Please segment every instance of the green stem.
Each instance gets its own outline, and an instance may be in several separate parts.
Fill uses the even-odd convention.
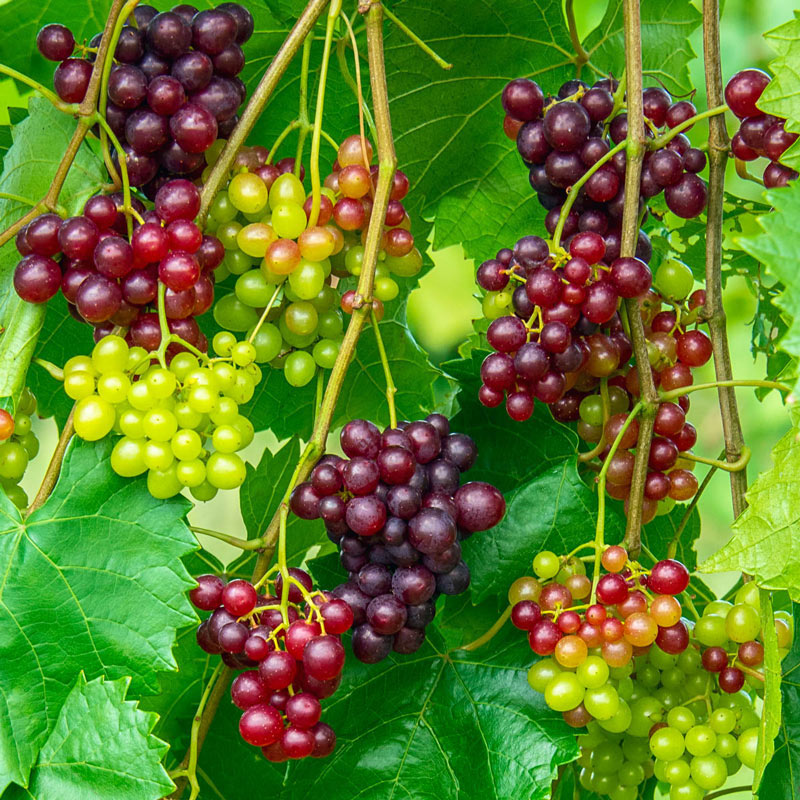
[[[386,395],[390,420],[390,428],[397,428],[397,415],[395,405],[395,397],[397,389],[393,379],[386,351],[379,326],[379,322],[374,309],[371,309],[371,319],[377,344],[380,360],[382,365],[385,378],[386,388]]]
[[[53,378],[58,381],[63,382],[64,378],[64,372],[61,368],[51,362],[41,358],[34,358],[32,361],[43,369]]]
[[[96,117],[97,122],[100,124],[101,130],[111,141],[118,155],[118,161],[120,168],[121,180],[123,195],[123,211],[125,214],[129,239],[132,235],[133,229],[133,222],[132,217],[136,217],[140,224],[144,221],[133,208],[131,204],[131,190],[127,167],[127,158],[121,144],[107,122],[103,114],[99,112]]]
[[[565,13],[571,42],[575,52],[575,56],[573,60],[576,66],[576,78],[580,78],[581,73],[583,66],[589,61],[589,56],[585,51],[578,35],[574,12],[574,0],[566,0],[565,7]]]
[[[280,146],[290,133],[300,127],[300,123],[298,120],[294,120],[288,124],[276,139],[268,155],[265,164],[271,164]]]
[[[686,452],[681,453],[679,457],[695,462],[711,466],[715,468],[730,472],[738,471],[744,469],[747,465],[751,456],[751,452],[748,447],[743,446],[740,458],[736,462],[723,461],[696,455],[692,453]]]
[[[692,127],[696,122],[722,114],[729,109],[726,104],[722,104],[709,109],[696,115],[674,127],[668,130],[660,136],[653,139],[648,140],[647,145],[648,149],[653,150],[661,149],[670,141],[685,130]]]
[[[299,106],[298,119],[299,133],[295,156],[294,174],[299,177],[303,158],[305,142],[309,130],[313,130],[308,118],[308,85],[311,48],[313,41],[313,30],[305,39],[302,52],[299,97]]]
[[[278,285],[275,290],[256,325],[247,340],[251,343],[253,342],[260,329],[266,321],[267,317],[283,288],[282,285]]]
[[[162,367],[166,368],[165,354],[167,347],[171,340],[171,334],[169,329],[165,306],[165,299],[166,285],[159,281],[158,286],[157,308],[161,340],[156,355]]]
[[[319,164],[320,142],[323,119],[327,77],[334,29],[338,17],[341,11],[341,0],[333,0],[329,9],[327,17],[325,39],[319,78],[311,150],[310,174],[312,189],[312,205],[307,227],[315,227],[319,217],[321,198],[321,182]]]
[[[20,195],[4,192],[0,192],[0,199],[8,200],[14,202],[15,202],[34,208],[38,205],[39,201],[33,201]]]
[[[445,70],[451,70],[453,65],[442,58],[386,6],[384,4],[384,14],[403,34],[440,67]]]
[[[0,64],[0,74],[5,74],[17,81],[30,87],[40,94],[51,103],[54,107],[63,112],[72,115],[76,114],[79,109],[79,104],[64,103],[54,92],[35,80],[20,72],[4,64]]]
[[[758,387],[774,389],[787,393],[791,392],[791,387],[785,384],[779,382],[753,379],[729,379],[692,385],[660,393],[659,398],[661,403],[676,400],[682,395],[702,390],[725,387]]]
[[[337,58],[341,75],[353,93],[359,106],[360,118],[364,118],[370,130],[370,134],[374,142],[377,138],[377,131],[370,110],[364,101],[361,86],[359,55],[357,47],[357,41],[352,26],[344,14],[342,18],[346,23],[354,55],[354,63],[356,74],[356,81],[352,76],[347,65],[345,50],[347,40],[342,37],[337,44]]]
[[[245,540],[234,536],[210,529],[193,526],[189,527],[195,534],[199,534],[211,537],[246,551],[260,549],[263,544],[262,540],[259,538],[251,540]]]
[[[512,611],[512,607],[510,604],[503,612],[495,623],[482,635],[473,641],[458,648],[459,650],[470,651],[476,650],[493,639],[495,635],[499,632],[510,617]]]

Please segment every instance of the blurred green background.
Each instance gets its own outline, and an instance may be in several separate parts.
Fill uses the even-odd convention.
[[[436,364],[449,359],[471,331],[472,319],[480,315],[480,306],[474,295],[474,262],[465,259],[460,247],[452,247],[430,254],[435,265],[411,296],[408,309],[409,326]],[[726,78],[745,66],[765,66],[773,56],[760,34],[792,17],[793,4],[788,0],[754,3],[750,0],[728,0],[724,5],[722,29],[723,49],[723,73]],[[775,392],[759,403],[752,391],[743,389],[737,393],[747,441],[754,452],[748,471],[751,480],[770,464],[770,448],[788,427],[788,418]],[[742,279],[734,278],[728,284],[725,297],[735,377],[763,377],[765,369],[762,357],[755,362],[750,352],[750,326],[755,310],[755,300]],[[728,475],[719,472],[700,502],[704,530],[698,543],[700,560],[729,539],[731,516]],[[715,392],[693,394],[690,419],[701,433],[696,452],[716,458],[723,443]],[[189,518],[200,525],[225,531],[234,535],[245,535],[236,494],[223,492],[212,502],[194,509]],[[32,497],[45,470],[47,455],[55,444],[56,432],[52,420],[38,421],[43,453],[33,462],[22,484]],[[601,20],[608,2],[603,0],[578,0],[575,4],[579,32],[583,37]],[[0,122],[7,121],[7,106],[24,106],[27,99],[10,80],[0,81]],[[270,433],[261,433],[244,454],[251,462],[256,464],[264,447],[273,447],[278,443]],[[744,197],[757,198],[761,191],[755,184],[743,182],[731,173],[727,189]],[[705,107],[702,57],[692,62],[693,85],[700,87],[695,98],[698,107]],[[209,541],[214,551],[226,562],[239,552],[225,545]],[[733,583],[736,576],[712,576],[709,582],[721,592]],[[691,39],[696,53],[702,53],[701,31],[697,30]],[[713,367],[709,363],[696,380],[713,380]],[[691,133],[704,137],[704,126]],[[497,138],[502,137],[498,110]],[[514,243],[497,241],[497,249]],[[702,479],[704,468],[697,472]]]

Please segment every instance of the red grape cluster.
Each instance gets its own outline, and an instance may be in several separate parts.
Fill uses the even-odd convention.
[[[353,625],[353,613],[347,603],[325,592],[313,590],[313,579],[303,570],[291,568],[287,571],[288,590],[283,604],[284,577],[279,573],[274,583],[273,595],[259,594],[258,588],[248,581],[238,579],[226,583],[216,575],[204,575],[197,578],[198,585],[190,594],[191,601],[200,610],[213,612],[200,625],[197,632],[198,645],[207,653],[220,654],[226,666],[242,670],[233,681],[231,695],[233,703],[244,712],[239,723],[239,731],[244,741],[261,748],[265,757],[273,763],[308,757],[323,758],[333,751],[336,741],[333,729],[321,720],[321,700],[331,696],[339,686],[346,653],[339,637]]]
[[[96,341],[117,326],[128,328],[128,342],[151,351],[157,349],[161,339],[157,313],[151,309],[156,303],[160,283],[166,287],[164,302],[170,330],[197,348],[207,350],[207,343],[194,318],[208,310],[214,299],[214,270],[221,262],[225,252],[216,237],[203,235],[193,221],[201,203],[198,189],[188,179],[173,179],[158,189],[154,210],[148,211],[134,199],[134,208],[143,214],[143,223],[134,222],[133,231],[129,241],[121,195],[97,195],[88,200],[81,215],[64,220],[52,212],[38,216],[19,232],[15,242],[22,258],[15,268],[14,285],[19,297],[31,303],[44,303],[61,290],[74,317],[94,325]]]
[[[757,103],[771,79],[765,72],[757,69],[745,69],[732,76],[725,88],[725,100],[730,109],[740,121],[740,127],[731,140],[731,149],[735,158],[747,162],[763,157],[769,159],[769,163],[763,170],[764,185],[768,188],[784,186],[790,181],[798,177],[798,173],[778,163],[784,153],[798,138],[798,134],[785,130],[786,120],[758,110]]]
[[[236,113],[247,93],[239,75],[246,61],[240,46],[252,36],[254,24],[250,11],[236,3],[227,2],[213,8],[200,11],[185,3],[160,14],[152,6],[140,5],[123,28],[114,53],[114,62],[108,83],[106,119],[125,150],[130,184],[143,188],[151,198],[169,176],[180,175],[195,180],[205,167],[203,154],[217,138],[227,138],[238,120]],[[77,104],[84,99],[92,70],[91,53],[85,58],[73,57],[74,35],[64,25],[50,24],[39,30],[37,46],[43,57],[60,62],[54,73],[54,88],[63,101]],[[99,45],[100,33],[90,41],[90,48]]]
[[[581,80],[571,80],[561,86],[556,97],[545,97],[540,87],[533,80],[518,78],[506,85],[501,98],[505,112],[504,130],[509,137],[516,139],[518,150],[530,172],[529,179],[541,205],[549,211],[545,224],[550,232],[554,231],[567,190],[615,146],[627,139],[627,112],[615,104],[616,81],[602,79],[590,87]],[[660,87],[649,87],[643,93],[645,132],[652,145],[645,155],[640,186],[640,204],[663,192],[667,207],[682,218],[694,218],[704,210],[707,199],[707,185],[697,174],[705,168],[707,159],[701,150],[691,147],[688,139],[680,132],[659,148],[655,146],[656,136],[696,116],[695,106],[687,100],[673,102],[668,92]],[[623,149],[596,170],[584,184],[567,218],[563,233],[567,237],[580,231],[593,231],[606,237],[611,260],[618,255],[623,207],[626,155]]]
[[[364,663],[377,663],[393,651],[406,654],[418,650],[425,638],[425,629],[435,615],[435,599],[439,594],[456,595],[468,589],[470,570],[462,559],[460,541],[497,524],[506,512],[503,494],[485,482],[470,482],[460,486],[460,475],[471,467],[478,452],[471,437],[451,431],[446,417],[433,413],[423,420],[406,423],[383,432],[366,420],[352,420],[341,431],[341,447],[347,458],[327,455],[316,465],[309,482],[297,486],[291,497],[291,510],[303,519],[323,518],[330,538],[339,545],[341,565],[349,572],[349,581],[333,589],[333,594],[347,602],[353,610],[356,625],[352,641],[354,655]]]

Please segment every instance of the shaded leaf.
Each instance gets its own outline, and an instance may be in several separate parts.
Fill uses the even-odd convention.
[[[75,439],[65,459],[59,481],[47,502],[25,520],[5,496],[0,496],[0,560],[4,565],[4,579],[0,587],[0,713],[5,723],[0,728],[0,790],[12,781],[23,784],[77,674],[82,671],[90,678],[131,676],[134,693],[152,693],[158,690],[157,672],[176,668],[172,651],[176,630],[195,619],[185,593],[193,583],[179,559],[197,545],[183,520],[189,505],[184,499],[158,500],[149,495],[144,480],[132,480],[114,475],[109,463],[111,442],[85,443]]]
[[[175,787],[160,763],[168,746],[151,734],[157,716],[138,709],[134,701],[125,699],[130,680],[125,678],[109,681],[99,678],[88,683],[81,673],[77,682],[65,700],[53,729],[41,749],[27,789],[15,787],[3,796],[9,800],[104,800],[112,797],[116,800],[158,800]]]

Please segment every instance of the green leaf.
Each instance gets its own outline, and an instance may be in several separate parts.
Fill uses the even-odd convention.
[[[328,800],[411,798],[415,800],[454,800],[462,798],[546,798],[558,765],[571,761],[579,754],[574,733],[527,685],[526,674],[531,658],[524,635],[507,627],[489,646],[474,652],[446,650],[435,631],[420,651],[410,656],[392,656],[377,665],[364,665],[348,656],[342,685],[333,697],[323,703],[323,719],[334,727],[338,740],[335,752],[324,760],[307,759],[287,766],[270,765],[257,750],[243,743],[235,733],[239,712],[225,699],[213,724],[200,758],[201,777],[209,796],[231,800],[244,795],[265,796],[279,800],[304,800],[323,792]],[[509,746],[509,742],[525,743],[523,747]],[[241,769],[231,770],[231,763],[241,764]]]
[[[656,559],[668,558],[667,550],[679,528],[687,509],[686,505],[677,504],[668,514],[657,516],[642,529],[642,535],[643,543]],[[680,561],[692,572],[696,569],[696,552],[694,544],[701,534],[700,516],[695,508],[690,516],[680,536],[675,557]]]
[[[641,29],[643,68],[645,73],[674,93],[684,95],[693,89],[687,65],[697,56],[690,42],[690,34],[701,25],[702,16],[689,0],[666,0],[660,3],[642,3],[641,8]],[[584,47],[590,59],[590,65],[600,69],[604,73],[621,77],[625,67],[625,51],[622,25],[623,13],[622,3],[609,3],[605,17],[596,30],[587,37]]]
[[[130,680],[126,678],[110,681],[99,678],[87,683],[82,672],[63,704],[53,730],[43,745],[27,788],[14,787],[3,797],[12,800],[98,800],[112,797],[116,800],[158,800],[175,787],[160,763],[169,746],[151,734],[157,716],[138,710],[136,702],[125,699]]]
[[[130,676],[135,694],[157,692],[157,672],[176,668],[172,651],[176,629],[196,619],[185,594],[193,583],[179,559],[197,546],[183,519],[190,504],[183,499],[157,500],[148,493],[144,481],[121,478],[112,472],[109,462],[111,443],[105,439],[93,444],[74,440],[67,453],[56,488],[46,503],[25,520],[4,495],[0,496],[0,560],[4,565],[4,578],[0,586],[0,649],[4,655],[0,677],[0,791],[12,781],[23,785],[76,675],[83,670],[89,678]]]
[[[762,588],[774,590],[786,589],[794,601],[800,600],[800,506],[795,488],[800,477],[800,430],[796,426],[777,443],[772,452],[773,465],[770,469],[760,474],[747,493],[748,507],[733,524],[733,536],[725,546],[699,566],[699,571],[709,573],[733,570],[749,573]]]
[[[772,759],[775,751],[774,741],[781,727],[781,665],[773,614],[773,609],[770,592],[760,588],[759,592],[762,632],[764,647],[764,694],[759,731],[759,736],[753,780],[753,788],[757,789],[762,779],[765,769]]]
[[[782,676],[780,685],[781,699],[781,711],[779,731],[774,743],[774,754],[765,769],[761,783],[758,789],[758,796],[764,800],[779,798],[783,800],[798,800],[800,796],[800,784],[796,778],[800,773],[800,608],[796,604],[793,609],[795,628],[793,647],[782,662]]]

